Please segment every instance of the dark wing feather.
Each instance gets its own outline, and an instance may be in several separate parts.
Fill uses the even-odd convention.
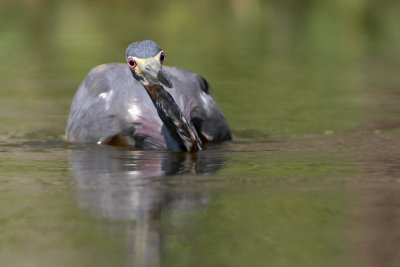
[[[209,87],[208,83],[204,78],[197,74],[180,69],[181,68],[164,67],[165,71],[169,76],[173,84],[173,88],[168,90],[172,95],[185,116],[190,119],[193,124],[202,138],[212,142],[219,142],[231,140],[231,133],[227,121],[209,93]]]

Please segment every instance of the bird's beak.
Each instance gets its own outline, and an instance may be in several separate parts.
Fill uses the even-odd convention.
[[[157,78],[160,83],[169,88],[172,88],[172,84],[171,82],[164,71],[163,70],[161,67],[157,75]]]
[[[161,84],[169,88],[172,88],[172,84],[168,77],[162,68],[162,66],[160,62],[155,58],[147,58],[149,59],[145,59],[137,60],[137,63],[140,70],[140,73],[136,73],[142,77],[147,85],[160,84]]]

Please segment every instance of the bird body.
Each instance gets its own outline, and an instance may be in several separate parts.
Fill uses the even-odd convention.
[[[66,131],[67,140],[72,142],[89,143],[129,144],[141,149],[150,150],[167,150],[178,151],[196,149],[196,142],[220,142],[231,140],[231,135],[229,127],[223,115],[210,95],[208,85],[205,79],[194,73],[179,68],[162,66],[163,75],[173,84],[171,88],[165,89],[159,84],[157,88],[167,100],[154,100],[148,85],[138,78],[126,64],[118,63],[111,63],[98,66],[91,70],[79,87],[72,103]],[[183,145],[182,140],[175,132],[179,132],[183,123],[188,130],[187,136],[195,138],[191,146]],[[176,125],[170,126],[164,117],[182,119],[178,122],[173,121]],[[171,101],[176,103],[177,109],[172,107]],[[170,109],[177,113],[171,116]],[[172,96],[172,100],[168,100],[168,95]]]

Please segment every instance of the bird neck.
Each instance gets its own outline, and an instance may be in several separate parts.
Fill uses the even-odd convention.
[[[161,85],[155,84],[157,85],[146,85],[144,86],[147,92],[152,100],[160,118],[171,134],[174,138],[180,145],[183,150],[190,151],[198,151],[204,149],[202,142],[198,135],[191,125],[187,122],[180,109],[170,94],[161,86]]]

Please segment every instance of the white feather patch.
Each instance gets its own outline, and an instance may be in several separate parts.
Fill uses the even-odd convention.
[[[110,107],[110,104],[111,98],[113,94],[113,91],[109,90],[111,91],[105,92],[104,92],[98,95],[99,98],[104,100],[105,102],[105,107],[107,111]]]
[[[200,98],[203,105],[203,107],[207,114],[207,116],[211,115],[210,101],[209,97],[205,92],[201,92],[200,94]]]
[[[132,120],[138,120],[138,119],[142,114],[142,113],[138,105],[132,105],[128,110],[128,112],[132,118]]]

